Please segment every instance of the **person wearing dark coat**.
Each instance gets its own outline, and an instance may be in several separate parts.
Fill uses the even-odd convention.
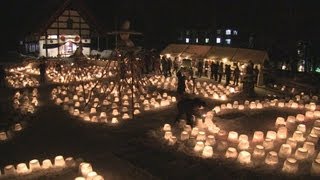
[[[171,78],[172,74],[171,72],[172,66],[172,62],[171,58],[168,58],[167,61],[167,72],[168,76],[170,76]]]
[[[46,82],[46,63],[43,59],[41,63],[40,61],[39,67],[40,73],[40,83],[43,84]]]
[[[201,77],[203,72],[203,61],[199,60],[197,68],[198,70],[198,77]]]
[[[220,62],[220,64],[218,68],[218,74],[219,76],[218,83],[221,83],[222,77],[224,73],[223,64],[223,62]]]
[[[238,85],[240,74],[240,70],[237,64],[235,69],[234,70],[234,74],[233,72],[234,76],[234,84],[232,84],[238,86]]]
[[[177,103],[177,105],[178,113],[176,117],[175,122],[179,122],[180,119],[184,114],[186,117],[187,124],[191,125],[193,128],[196,124],[194,123],[196,123],[194,118],[197,117],[201,117],[204,112],[204,108],[206,107],[206,103],[202,100],[199,98],[195,98],[193,99],[189,98],[185,98],[181,100]]]
[[[167,74],[167,70],[166,72],[167,64],[166,57],[164,56],[162,56],[161,61],[161,65],[162,69],[161,67],[162,73],[166,78]]]
[[[229,85],[230,81],[231,73],[231,69],[230,65],[225,65],[225,69],[226,81],[226,85],[225,83],[226,86]]]
[[[185,92],[186,84],[185,85],[186,76],[183,75],[180,69],[177,73],[178,82],[177,93],[181,96],[183,96]]]
[[[257,84],[258,77],[259,73],[259,70],[257,66],[255,66],[253,70],[254,79],[254,83]]]

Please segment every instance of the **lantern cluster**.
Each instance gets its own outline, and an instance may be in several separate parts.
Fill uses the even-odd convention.
[[[79,166],[79,171],[80,177],[79,175],[74,179],[92,179],[103,180],[104,178],[96,173],[93,169],[90,163],[83,162],[79,162],[79,160],[75,160],[73,157],[69,157],[65,158],[60,155],[55,157],[53,161],[49,159],[45,159],[41,162],[37,159],[30,160],[29,163],[19,163],[16,165],[8,165],[3,168],[3,173],[0,173],[0,178],[14,178],[23,177],[27,179],[39,177],[45,175],[43,174],[50,175],[50,173],[57,175],[56,174],[63,171],[67,169],[73,169]]]
[[[193,93],[193,92],[197,95],[207,98],[218,100],[227,100],[228,97],[234,94],[239,92],[239,88],[237,87],[226,86],[225,88],[222,84],[215,85],[214,83],[202,82],[197,82],[194,86],[193,81],[189,80],[187,81],[186,82],[186,92],[189,93]],[[169,77],[165,78],[164,76],[153,76],[153,77],[149,79],[153,86],[155,86],[159,89],[164,89],[174,91],[177,89],[177,78],[173,77]]]
[[[204,119],[199,119],[196,127],[192,128],[183,121],[182,119],[177,127],[173,128],[170,124],[165,124],[161,130],[162,138],[166,141],[168,145],[176,145],[180,147],[186,147],[188,152],[193,155],[199,156],[205,158],[225,158],[229,160],[237,162],[248,167],[264,167],[270,169],[278,169],[287,174],[305,173],[305,165],[309,169],[309,173],[316,175],[320,175],[320,154],[317,145],[320,135],[320,114],[319,107],[313,102],[307,103],[297,102],[293,100],[288,101],[273,99],[275,100],[255,101],[252,102],[246,101],[242,105],[237,101],[219,106],[216,106],[212,111],[208,112]],[[272,107],[279,109],[285,108],[302,109],[306,111],[305,114],[297,114],[296,116],[278,117],[274,122],[274,128],[266,132],[260,131],[255,131],[253,135],[241,134],[235,131],[228,131],[221,129],[212,121],[215,114],[227,113],[234,110],[243,111],[251,111],[257,109],[267,108]]]
[[[63,64],[65,65],[61,65],[61,69],[59,72],[54,66],[50,66],[47,70],[47,75],[49,82],[53,83],[66,84],[74,82],[83,82],[96,80],[100,78],[104,78],[113,77],[116,71],[112,68],[107,69],[101,66],[92,65],[86,64],[88,65],[76,66],[75,66],[71,64]]]
[[[131,119],[132,114],[137,115],[144,111],[148,111],[168,106],[177,100],[176,98],[165,93],[161,94],[156,92],[149,93],[142,87],[134,87],[133,91],[129,85],[121,86],[121,91],[118,84],[111,82],[108,86],[103,84],[96,84],[91,82],[84,85],[72,86],[63,86],[53,89],[52,94],[52,98],[56,104],[60,105],[72,115],[79,117],[85,121],[92,122],[100,122],[116,124],[121,120]]]
[[[40,74],[38,70],[34,68],[28,67],[14,67],[16,68],[11,68],[7,69],[7,75],[6,80],[9,87],[18,88],[33,87],[37,87],[39,86],[39,82],[36,76]]]

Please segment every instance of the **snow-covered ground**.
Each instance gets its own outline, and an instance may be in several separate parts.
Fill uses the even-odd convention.
[[[32,121],[28,121],[28,128],[25,129],[22,134],[9,141],[0,144],[0,167],[4,167],[9,164],[16,164],[34,159],[42,160],[48,158],[52,159],[58,154],[62,154],[66,157],[70,156],[75,157],[79,157],[91,163],[96,171],[107,179],[208,179],[217,178],[221,179],[258,178],[262,179],[273,178],[281,178],[288,177],[275,170],[267,170],[263,168],[257,171],[252,171],[252,169],[243,168],[235,163],[219,159],[210,160],[187,155],[189,153],[181,153],[176,147],[168,146],[164,143],[160,143],[163,133],[159,139],[160,128],[166,123],[172,124],[176,114],[176,109],[174,104],[167,106],[156,111],[144,112],[135,116],[135,119],[121,123],[116,126],[109,126],[81,121],[76,117],[70,116],[69,112],[56,105],[52,98],[52,89],[58,87],[55,85],[49,85],[38,87],[40,106],[34,114]],[[216,122],[220,126],[226,126],[227,131],[232,130],[241,132],[251,132],[256,128],[268,128],[262,122],[269,124],[269,118],[273,120],[270,124],[274,124],[275,117],[280,116],[285,116],[295,112],[287,112],[268,110],[262,112],[264,118],[260,117],[259,113],[253,114],[249,113],[225,115],[221,115]],[[210,109],[223,103],[233,102],[233,100],[243,101],[247,98],[240,93],[229,98],[225,101],[221,101],[208,98],[206,100]],[[15,90],[1,88],[0,101],[8,103],[7,98],[14,95]],[[256,98],[261,100],[273,94],[263,89],[257,89],[258,94]],[[42,179],[65,179],[74,178],[73,174],[63,174],[48,177]],[[10,116],[10,112],[3,111],[4,121],[1,117],[1,122],[5,122]],[[310,174],[303,174],[302,178],[310,178]],[[174,96],[176,93],[171,91],[169,95]],[[258,117],[261,121],[257,121]]]

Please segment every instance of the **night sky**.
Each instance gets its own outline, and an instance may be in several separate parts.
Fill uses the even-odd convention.
[[[294,42],[298,40],[312,40],[314,47],[318,47],[320,27],[319,23],[320,18],[319,7],[316,0],[312,1],[274,0],[259,1],[255,0],[246,1],[234,0],[223,0],[219,1],[211,0],[206,1],[198,0],[115,0],[84,0],[88,8],[105,29],[110,31],[115,29],[115,24],[120,22],[124,19],[129,19],[133,29],[144,33],[144,42],[149,46],[157,46],[172,42],[177,36],[176,32],[182,28],[189,28],[214,29],[217,27],[234,27],[238,29],[240,33],[256,33],[256,41],[260,43],[262,48],[267,48],[271,46],[278,46],[284,49],[291,46],[295,46]],[[26,34],[37,30],[41,25],[59,6],[63,0],[9,0],[5,1],[1,1],[1,14],[2,22],[6,22],[7,26],[4,38],[7,45],[7,49],[14,49],[17,41]]]

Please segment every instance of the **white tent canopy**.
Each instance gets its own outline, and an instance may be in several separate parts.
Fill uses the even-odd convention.
[[[194,59],[202,58],[204,59],[221,60],[225,58],[229,59],[230,61],[247,63],[251,61],[255,64],[262,64],[269,59],[268,53],[265,51],[249,49],[214,46],[195,45],[175,44],[169,44],[161,53],[161,55],[169,55],[175,57],[187,58]]]

